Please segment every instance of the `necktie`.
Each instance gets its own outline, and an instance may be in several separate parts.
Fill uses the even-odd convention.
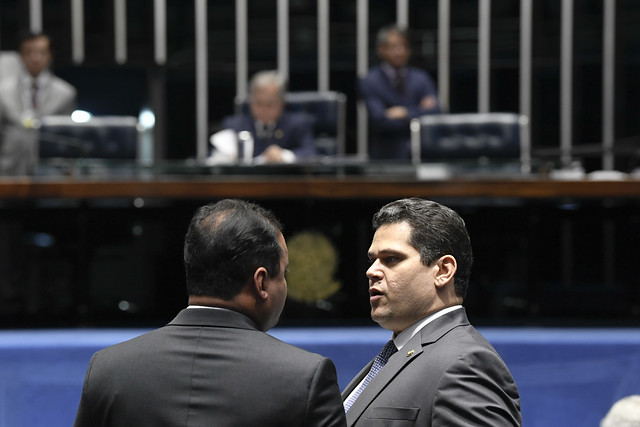
[[[37,109],[37,96],[38,86],[36,80],[34,79],[32,83],[31,92],[32,107],[34,111]]]
[[[405,83],[404,70],[397,68],[398,69],[394,69],[394,86],[398,93],[403,94],[405,89]]]
[[[344,404],[345,413],[347,412],[355,401],[365,388],[380,370],[384,367],[391,355],[398,351],[393,341],[394,340],[389,340],[375,358],[371,368],[364,380],[359,386],[358,389],[353,392]]]

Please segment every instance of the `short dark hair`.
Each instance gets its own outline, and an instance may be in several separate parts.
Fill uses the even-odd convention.
[[[50,48],[53,43],[52,37],[49,34],[41,32],[36,32],[29,30],[21,30],[18,35],[18,49],[21,49],[24,43],[41,37],[47,38],[49,41]]]
[[[406,222],[411,226],[411,233],[408,242],[420,253],[421,261],[427,267],[444,255],[451,255],[457,260],[457,269],[454,279],[456,295],[462,298],[466,296],[473,260],[473,256],[470,238],[463,219],[452,209],[433,201],[416,198],[407,198],[392,202],[384,206],[374,215],[372,224],[375,231],[382,225]]]
[[[388,38],[390,33],[396,33],[402,37],[408,44],[409,42],[409,35],[407,29],[396,24],[388,24],[378,30],[376,38],[376,45],[379,46],[387,43]]]
[[[280,262],[284,253],[278,239],[283,227],[273,213],[253,203],[235,199],[226,199],[214,203],[208,204],[196,210],[186,234],[184,248],[184,260],[187,291],[189,295],[218,297],[229,301],[248,283],[256,269],[262,266],[266,268],[269,275],[274,276],[280,274]]]

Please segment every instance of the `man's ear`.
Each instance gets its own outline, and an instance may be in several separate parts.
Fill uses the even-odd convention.
[[[436,262],[438,269],[436,273],[435,280],[435,285],[438,287],[442,287],[453,280],[454,275],[457,270],[457,262],[455,258],[451,255],[444,255]]]
[[[254,272],[253,279],[253,288],[255,291],[258,298],[264,300],[268,299],[267,285],[266,280],[267,282],[269,276],[267,271],[265,267],[260,267]]]

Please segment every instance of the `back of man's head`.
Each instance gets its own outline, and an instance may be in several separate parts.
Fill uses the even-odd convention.
[[[470,238],[464,220],[452,209],[433,201],[416,198],[408,198],[392,202],[384,206],[374,215],[372,223],[374,230],[384,225],[405,222],[411,226],[411,234],[408,242],[420,253],[422,263],[428,266],[444,255],[451,255],[457,260],[457,269],[454,281],[457,297],[465,298],[473,261],[473,256]]]
[[[230,300],[249,282],[256,269],[261,266],[266,268],[270,276],[279,274],[281,258],[284,252],[277,239],[283,227],[271,212],[255,204],[239,200],[226,199],[199,208],[193,216],[185,238],[184,251],[184,262],[186,273],[187,294],[197,296],[210,296]]]
[[[600,427],[632,427],[640,425],[640,395],[631,395],[620,399],[612,406],[604,418],[601,420]]]

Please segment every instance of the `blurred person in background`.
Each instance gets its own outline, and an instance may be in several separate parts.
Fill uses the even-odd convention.
[[[360,94],[366,105],[369,116],[370,134],[369,158],[376,159],[410,160],[410,120],[426,114],[441,113],[435,86],[430,76],[424,71],[408,65],[411,54],[408,35],[404,29],[395,25],[388,25],[379,30],[376,41],[378,57],[382,60],[381,64],[371,69],[359,83]]]
[[[224,130],[231,130],[238,134],[246,130],[251,135],[254,163],[265,163],[269,164],[290,163],[306,158],[313,157],[316,153],[313,137],[313,129],[312,122],[306,114],[285,111],[284,95],[286,86],[285,82],[276,71],[267,70],[256,73],[251,79],[248,111],[225,118],[222,123],[223,132],[213,135],[212,144],[216,146],[214,139],[223,134]],[[236,157],[242,157],[242,153],[238,153]]]
[[[73,86],[53,74],[49,68],[53,57],[51,47],[51,39],[47,34],[28,32],[24,32],[20,34],[19,51],[21,65],[18,74],[4,78],[0,82],[0,175],[25,175],[33,173],[38,159],[39,128],[39,118],[51,115],[70,115],[76,107],[77,91]]]
[[[640,426],[640,395],[633,395],[622,398],[614,403],[603,419],[601,420],[600,427],[636,427]]]

